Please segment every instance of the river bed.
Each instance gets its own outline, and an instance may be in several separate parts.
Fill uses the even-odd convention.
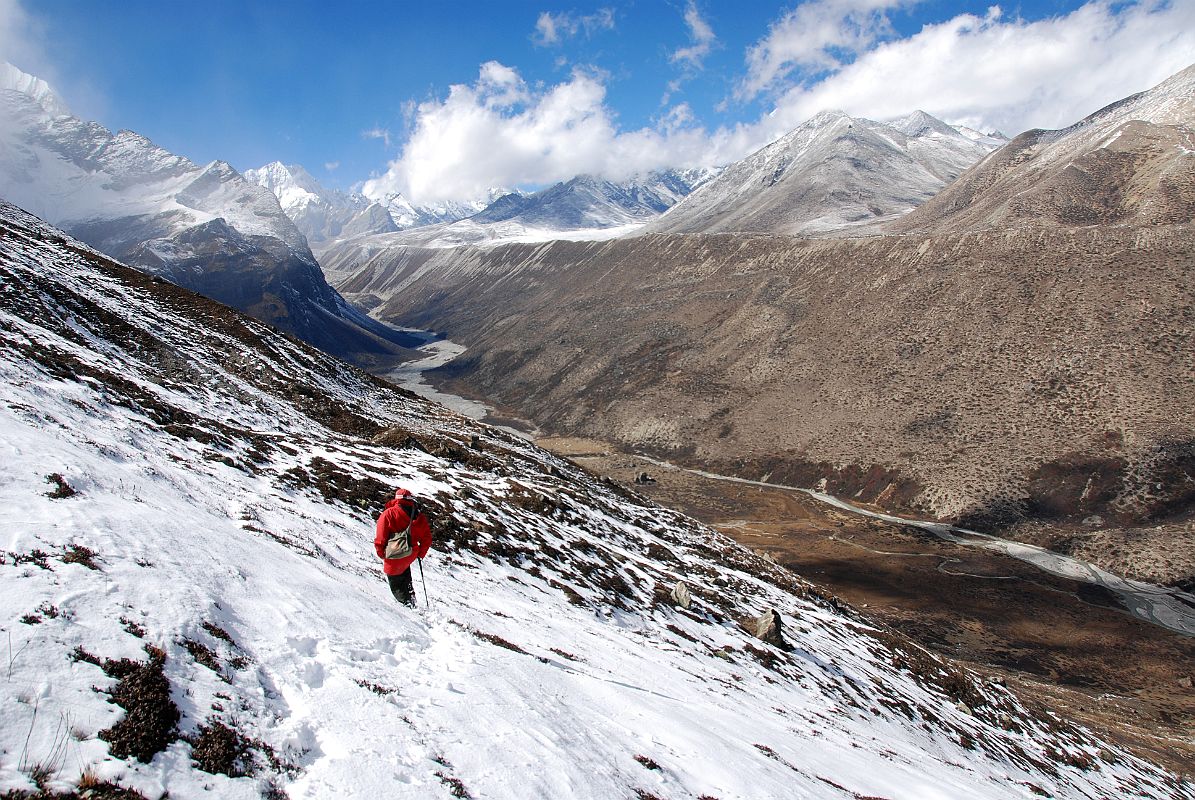
[[[862,508],[834,496],[801,487],[758,481],[686,468],[638,454],[640,458],[665,468],[683,470],[705,478],[802,493],[822,502],[848,512],[897,524],[917,527],[951,543],[993,551],[1028,563],[1049,574],[1101,587],[1115,594],[1129,613],[1140,619],[1188,636],[1195,636],[1195,595],[1176,589],[1120,577],[1081,560],[1039,547],[937,522],[910,519]]]
[[[515,420],[520,427],[505,425],[495,418],[495,409],[483,403],[440,390],[426,380],[424,373],[449,363],[466,351],[467,347],[422,330],[402,328],[403,332],[422,338],[426,342],[416,349],[426,355],[422,358],[404,363],[386,373],[383,377],[423,398],[436,403],[450,410],[475,420],[481,421],[523,438],[530,439],[539,431],[529,421]]]

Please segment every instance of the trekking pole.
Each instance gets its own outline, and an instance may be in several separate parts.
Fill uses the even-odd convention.
[[[425,599],[425,607],[430,608],[430,604],[427,592],[426,583],[422,566],[422,558],[416,560],[419,565],[421,578]]]

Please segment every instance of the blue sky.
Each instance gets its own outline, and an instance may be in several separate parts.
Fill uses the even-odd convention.
[[[0,55],[54,84],[75,113],[114,129],[130,128],[200,163],[221,157],[242,170],[276,160],[301,163],[324,183],[346,189],[368,179],[371,192],[401,191],[419,201],[462,198],[492,185],[541,185],[584,171],[603,173],[730,160],[768,142],[827,106],[881,119],[922,108],[952,121],[1016,133],[1027,127],[1058,127],[1195,62],[1195,1],[1090,3],[1060,0],[1006,4],[896,0],[811,0],[797,4],[695,0],[640,0],[557,6],[546,2],[203,2],[64,0],[0,0]]]

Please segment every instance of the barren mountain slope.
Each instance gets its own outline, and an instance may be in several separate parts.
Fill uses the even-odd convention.
[[[592,435],[745,476],[814,487],[892,508],[917,508],[939,517],[988,526],[1026,518],[1096,523],[1086,531],[1149,522],[1144,538],[1156,545],[1189,523],[1195,490],[1195,281],[1195,229],[1189,224],[1137,230],[1021,230],[924,238],[890,237],[839,241],[733,236],[653,236],[607,243],[508,246],[489,251],[335,251],[342,270],[354,262],[360,270],[340,288],[380,318],[443,331],[471,348],[446,371],[471,392],[528,417],[548,430]],[[1195,556],[1136,565],[1128,573],[1174,583],[1195,575]]]
[[[1039,708],[1027,709],[1007,690],[913,646],[778,566],[677,513],[654,506],[518,439],[425,403],[226,308],[112,262],[11,207],[0,203],[0,507],[6,510],[0,610],[11,635],[0,707],[0,790],[6,798],[36,800],[90,785],[81,796],[122,798],[396,797],[573,798],[883,798],[1193,797],[1193,787]],[[430,606],[417,611],[396,605],[380,579],[372,545],[373,515],[397,483],[415,489],[437,541],[425,565]],[[755,639],[738,621],[775,607],[786,622],[783,642]],[[668,595],[680,578],[692,589],[688,607]]]
[[[1151,89],[1108,106],[1066,129],[1057,131],[1032,130],[1022,134],[972,168],[926,204],[887,227],[894,232],[953,232],[1029,224],[1045,224],[1062,226],[1168,224],[1189,221],[1195,216],[1195,68],[1195,64]]]

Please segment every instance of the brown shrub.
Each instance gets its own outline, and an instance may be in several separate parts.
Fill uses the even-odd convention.
[[[151,761],[153,757],[179,738],[177,729],[180,713],[171,696],[169,682],[164,673],[165,652],[151,645],[146,645],[149,660],[142,662],[126,659],[101,661],[81,648],[76,649],[77,660],[96,664],[109,676],[117,679],[118,683],[107,691],[111,702],[123,708],[126,713],[124,718],[111,727],[99,732],[98,738],[109,743],[110,752],[117,758],[135,758],[144,763]]]

